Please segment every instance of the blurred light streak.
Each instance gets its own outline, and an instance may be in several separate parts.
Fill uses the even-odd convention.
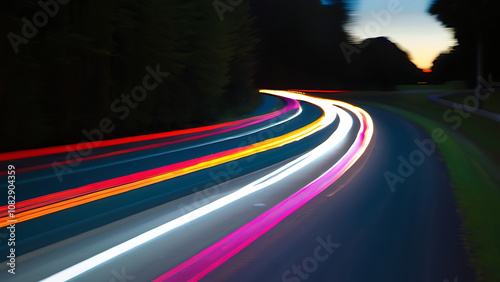
[[[360,122],[360,128],[355,141],[346,154],[334,165],[322,175],[306,186],[277,205],[224,238],[180,265],[154,280],[155,282],[171,280],[172,281],[198,281],[272,228],[295,211],[327,188],[332,184],[350,168],[361,156],[368,146],[373,135],[373,122],[370,116],[363,110],[343,102],[335,101],[331,101],[332,104],[347,109],[356,115]],[[335,145],[330,144],[331,140],[329,139],[322,144],[317,149],[325,145],[326,148],[321,148],[322,152],[335,148]],[[350,117],[347,113],[341,110],[339,114],[342,123],[342,120]],[[332,142],[338,144],[336,140]],[[331,138],[335,135],[336,131]]]
[[[304,101],[309,102],[318,106],[324,110],[322,118],[307,126],[309,133],[315,133],[331,124],[336,119],[338,114],[342,113],[343,117],[338,127],[332,135],[323,143],[314,149],[280,168],[232,193],[193,211],[157,227],[107,250],[79,263],[57,273],[41,281],[63,281],[71,279],[113,258],[149,241],[184,224],[229,204],[248,195],[271,185],[297,171],[309,164],[321,156],[325,150],[329,150],[333,148],[345,138],[352,126],[352,119],[348,114],[337,108],[331,105],[330,101],[282,91],[261,90],[261,92]],[[305,132],[294,132],[289,136],[295,141],[306,137]],[[279,138],[283,140],[284,136]]]
[[[16,212],[21,212],[55,203],[61,201],[88,194],[94,192],[103,190],[107,188],[106,186],[102,186],[90,184],[82,187],[72,189],[54,193],[47,195],[19,202],[16,205]],[[299,103],[295,100],[289,99],[285,99],[288,108],[277,112],[284,113],[290,110],[296,109],[298,111],[291,116],[276,123],[272,123],[261,128],[249,131],[239,134],[194,146],[187,147],[182,149],[189,149],[232,139],[251,134],[288,122],[298,116],[302,113],[302,109]],[[0,209],[0,217],[8,217],[8,206],[2,206]],[[278,116],[273,115],[269,118],[273,118]]]
[[[202,157],[158,168],[132,174],[87,185],[62,192],[41,197],[17,203],[16,210],[16,218],[18,223],[59,211],[140,188],[197,171],[246,157],[255,154],[283,146],[290,143],[298,141],[309,136],[322,129],[328,125],[331,117],[330,115],[324,116],[310,124],[287,134],[246,146],[225,151]],[[3,206],[2,209],[4,217],[0,218],[0,227],[8,226],[6,210],[7,206]],[[61,195],[64,200],[58,201]]]
[[[342,90],[304,90],[290,89],[287,91],[298,92],[303,92],[320,93],[341,93],[352,92],[354,91]]]
[[[150,149],[157,148],[173,144],[195,140],[233,131],[270,120],[290,111],[301,108],[300,107],[297,102],[289,99],[284,99],[287,104],[284,109],[263,115],[250,118],[238,121],[236,124],[232,124],[219,128],[216,130],[207,130],[212,132],[197,135],[177,140],[142,146],[123,150],[113,151],[113,152],[67,160],[58,162],[58,165],[65,165],[77,162],[85,161],[103,158]],[[17,173],[50,167],[52,167],[53,163],[44,164],[30,167],[22,167],[17,169],[16,172]],[[7,175],[7,170],[0,172],[0,175]],[[81,143],[84,144],[92,144],[90,143]]]
[[[77,144],[56,146],[44,148],[18,151],[4,153],[0,153],[0,161],[20,159],[61,153],[66,153],[78,150],[79,146],[84,146],[82,147],[92,149],[136,142],[146,141],[189,134],[204,132],[230,126],[237,126],[249,122],[269,117],[270,116],[274,117],[283,113],[284,109],[282,110],[241,120],[234,121],[213,125],[195,128],[159,133],[121,138],[115,139],[81,143]]]

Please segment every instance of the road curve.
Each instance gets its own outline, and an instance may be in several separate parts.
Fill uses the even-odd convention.
[[[282,97],[284,104],[279,111],[275,107],[268,113],[221,126],[158,136],[148,136],[125,141],[120,139],[93,147],[92,154],[72,162],[60,148],[3,154],[2,161],[15,163],[20,170],[18,176],[19,194],[16,213],[18,238],[16,244],[18,273],[8,279],[13,281],[33,281],[43,279],[47,281],[84,280],[108,280],[120,270],[133,271],[140,280],[166,279],[166,275],[194,255],[247,226],[253,226],[250,237],[269,229],[311,199],[339,177],[360,157],[369,143],[373,130],[369,116],[361,110],[346,104],[317,99],[290,92],[266,91]],[[64,180],[58,183],[47,164],[52,163],[55,158],[58,166],[73,165]],[[256,218],[271,215],[272,224],[261,225],[255,234]],[[0,211],[7,221],[10,212],[5,205]],[[3,263],[1,277],[6,275],[7,264]],[[146,258],[137,264],[136,256]],[[214,231],[213,226],[223,227]],[[198,275],[194,269],[191,274]]]
[[[8,274],[6,261],[0,265],[0,280],[17,281],[304,281],[452,281],[473,281],[473,271],[468,267],[466,254],[459,238],[459,222],[446,170],[436,153],[392,192],[383,174],[398,169],[399,155],[408,156],[415,148],[414,139],[424,140],[426,136],[410,123],[378,109],[364,107],[367,111],[342,102],[315,98],[296,92],[266,90],[265,104],[257,112],[240,120],[208,127],[103,142],[94,147],[88,156],[68,159],[68,153],[76,150],[76,145],[12,153],[0,155],[2,165],[14,163],[19,170],[17,175],[19,196],[16,230],[16,275]],[[67,169],[62,182],[54,173],[53,162]],[[8,206],[0,207],[0,216],[6,227]],[[2,254],[10,251],[4,246],[0,246]]]
[[[384,176],[385,171],[396,172],[400,163],[398,156],[408,157],[417,147],[413,141],[429,138],[424,133],[411,123],[383,110],[369,107],[362,107],[372,116],[376,129],[373,142],[361,158],[342,178],[252,244],[205,277],[202,281],[338,281],[342,282],[371,281],[403,281],[416,282],[475,281],[474,271],[471,267],[461,236],[460,220],[446,168],[438,153],[431,155],[404,183],[397,186],[393,193]]]

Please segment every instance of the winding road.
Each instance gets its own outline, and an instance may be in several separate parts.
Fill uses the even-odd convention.
[[[216,125],[185,130],[103,141],[98,130],[85,131],[88,143],[0,154],[1,168],[16,166],[16,203],[13,218],[7,205],[0,207],[2,234],[8,234],[9,220],[15,219],[15,276],[7,271],[12,268],[5,260],[0,266],[0,281],[340,281],[454,281],[472,281],[474,276],[460,238],[460,223],[446,170],[437,153],[428,156],[424,164],[392,191],[384,176],[385,171],[397,170],[400,155],[407,156],[416,148],[415,139],[424,140],[425,134],[409,122],[376,108],[354,106],[343,102],[314,97],[301,92],[264,90],[263,105],[253,113],[239,120]],[[11,248],[2,241],[0,252],[8,256]],[[0,171],[6,178],[7,171]]]

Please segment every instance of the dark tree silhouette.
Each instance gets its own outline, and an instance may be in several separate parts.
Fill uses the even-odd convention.
[[[415,84],[422,79],[422,71],[411,62],[407,54],[403,51],[395,44],[385,37],[367,39],[359,44],[359,50],[361,50],[357,55],[352,57],[351,71],[353,83],[357,88],[373,90],[373,89],[392,90],[395,85],[406,84]]]
[[[222,22],[211,1],[157,0],[134,1],[130,0],[89,1],[72,1],[57,8],[44,24],[26,38],[27,21],[33,26],[33,15],[45,11],[36,0],[5,2],[0,13],[2,34],[10,36],[1,42],[2,65],[0,69],[0,92],[2,96],[2,119],[12,121],[1,127],[1,136],[13,136],[3,140],[2,150],[6,151],[78,142],[84,139],[81,130],[97,128],[101,119],[108,117],[114,121],[115,130],[104,138],[113,138],[182,128],[212,122],[228,114],[240,114],[257,101],[258,94],[252,87],[252,78],[256,61],[254,50],[257,39],[252,28],[254,19],[247,2],[234,7],[233,12],[226,12]],[[130,112],[113,112],[111,105],[141,83],[146,73],[145,66],[157,67],[171,74]]]
[[[447,27],[454,29],[456,38],[459,44],[446,58],[442,57],[435,62],[436,76],[438,80],[449,79],[453,80],[460,79],[465,79],[470,82],[471,86],[474,86],[477,80],[477,73],[479,72],[486,76],[490,74],[497,78],[500,74],[500,55],[498,51],[500,48],[500,39],[498,35],[500,32],[500,19],[497,14],[500,9],[500,1],[494,0],[435,0],[430,7],[429,12],[434,15]],[[453,66],[459,66],[459,71]]]
[[[339,47],[341,43],[349,40],[343,27],[348,18],[345,1],[332,1],[331,5],[322,5],[321,1],[299,0],[278,0],[274,1],[254,0],[251,5],[258,18],[257,25],[263,40],[260,46],[261,61],[257,75],[257,86],[264,88],[336,88],[348,86],[347,63]]]

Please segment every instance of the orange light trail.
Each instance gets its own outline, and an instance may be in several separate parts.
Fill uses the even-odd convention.
[[[327,140],[317,147],[293,161],[241,188],[193,211],[163,224],[108,249],[48,277],[41,281],[67,281],[158,237],[184,224],[236,201],[281,180],[307,166],[330,150],[336,150],[336,146],[343,141],[352,127],[353,121],[346,111],[332,105],[334,104],[354,112],[360,121],[360,127],[356,139],[347,152],[339,161],[308,185],[237,230],[216,243],[154,281],[197,281],[241,250],[296,210],[323,191],[339,178],[363,153],[368,145],[373,134],[373,124],[368,114],[357,108],[345,103],[312,98],[306,96],[279,91],[261,90],[267,93],[285,96],[293,96],[305,101],[309,100],[324,109],[327,124],[331,124],[336,118],[340,120],[339,126]]]
[[[361,156],[365,151],[371,141],[373,134],[373,122],[370,116],[364,110],[343,102],[330,100],[332,104],[347,109],[357,116],[360,122],[360,128],[356,139],[346,154],[334,165],[319,177],[286,199],[214,244],[168,272],[154,280],[154,282],[171,281],[197,281],[201,279],[228,260],[275,226],[285,218],[325,190],[346,172]]]
[[[17,210],[16,219],[18,223],[80,205],[157,183],[204,169],[239,159],[255,154],[280,147],[307,137],[324,128],[329,124],[323,114],[320,118],[308,125],[287,134],[250,145],[179,163],[118,178],[108,180],[68,190],[70,194],[80,196],[60,201],[57,199],[51,199],[51,195],[45,196],[45,200],[37,198],[17,203],[16,212]],[[4,227],[9,225],[7,220],[12,218],[5,216],[1,218],[0,227]],[[6,211],[7,206],[3,206],[1,211]],[[39,205],[43,202],[43,206]]]

